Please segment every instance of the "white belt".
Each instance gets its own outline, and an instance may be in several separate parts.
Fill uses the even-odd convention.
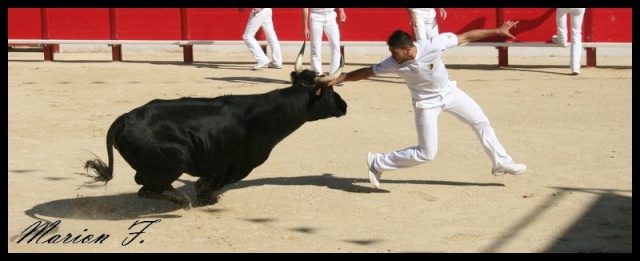
[[[425,109],[430,109],[445,105],[444,104],[444,98],[450,94],[456,87],[457,89],[457,82],[455,81],[449,81],[448,87],[443,90],[437,95],[431,98],[420,100],[415,102],[414,105],[416,108]]]

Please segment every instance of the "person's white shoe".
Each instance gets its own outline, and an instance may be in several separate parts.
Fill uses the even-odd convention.
[[[556,44],[561,45],[563,47],[567,47],[569,43],[561,41],[558,39],[557,35],[553,35],[552,38],[552,42]]]
[[[496,176],[501,176],[505,174],[507,174],[518,175],[523,173],[527,170],[527,166],[525,164],[517,163],[512,161],[504,165],[492,168],[492,174]]]
[[[282,69],[282,65],[280,65],[276,64],[272,62],[268,64],[268,68],[281,69]]]
[[[368,153],[367,162],[368,170],[368,174],[370,182],[375,188],[380,188],[380,182],[379,182],[382,172],[377,171],[373,166],[374,154],[372,153]]]
[[[269,60],[260,60],[262,61],[258,61],[258,62],[253,68],[253,70],[258,70],[260,69],[269,63]]]
[[[572,75],[580,75],[580,73],[581,73],[579,69],[575,70],[572,70]]]

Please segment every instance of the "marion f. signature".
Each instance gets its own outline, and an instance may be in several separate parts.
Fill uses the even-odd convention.
[[[20,244],[20,243],[29,244],[103,244],[111,238],[111,235],[103,233],[102,234],[84,233],[75,234],[71,233],[57,233],[51,232],[57,230],[58,225],[60,225],[61,219],[53,222],[48,222],[36,221],[25,229],[22,232],[19,236],[20,239],[15,243]],[[129,233],[121,242],[121,246],[126,246],[135,240],[139,238],[139,243],[143,243],[144,241],[141,236],[151,225],[161,221],[161,219],[154,220],[136,220],[128,229]],[[82,232],[86,232],[89,230],[85,228]]]

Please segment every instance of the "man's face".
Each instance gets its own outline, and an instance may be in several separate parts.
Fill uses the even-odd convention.
[[[410,60],[410,58],[408,55],[410,50],[410,46],[398,48],[396,48],[389,46],[389,50],[392,56],[396,63],[400,64],[408,60]]]

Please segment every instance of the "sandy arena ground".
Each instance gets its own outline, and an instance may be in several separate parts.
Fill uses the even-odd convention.
[[[471,129],[446,112],[440,116],[439,154],[432,163],[382,174],[382,189],[373,189],[367,180],[366,152],[388,152],[417,144],[409,92],[401,79],[393,75],[381,76],[335,88],[349,104],[347,116],[307,123],[275,147],[269,159],[243,180],[225,188],[218,204],[185,210],[165,201],[138,198],[133,169],[116,153],[114,179],[107,184],[87,184],[83,164],[95,154],[106,161],[105,135],[110,124],[118,116],[155,98],[170,99],[186,96],[209,97],[230,94],[262,93],[285,86],[293,66],[294,54],[285,54],[285,68],[251,71],[254,62],[249,54],[196,53],[194,64],[182,64],[182,53],[124,53],[124,62],[111,62],[111,53],[58,53],[55,62],[44,62],[42,52],[8,52],[8,253],[56,252],[339,252],[393,252],[501,252],[632,252],[632,61],[630,57],[598,57],[598,68],[582,68],[581,76],[569,76],[568,57],[510,57],[510,68],[498,68],[496,57],[445,57],[452,78],[482,106],[503,145],[515,160],[528,164],[529,170],[520,176],[493,177],[490,162]],[[347,56],[345,70],[349,71],[379,62],[384,56]],[[195,178],[184,174],[174,185],[193,199]],[[57,229],[40,237],[27,233],[36,225],[55,221]],[[51,242],[70,234],[76,242]]]

